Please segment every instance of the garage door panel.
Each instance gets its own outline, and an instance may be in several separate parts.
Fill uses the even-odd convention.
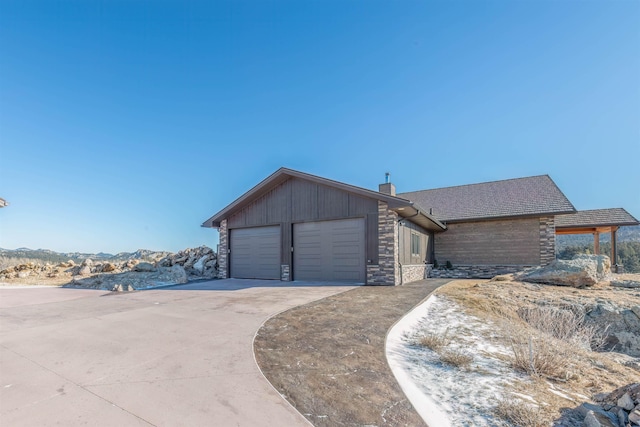
[[[280,279],[280,226],[271,226],[269,227],[262,227],[242,229],[232,229],[230,235],[230,244],[231,252],[230,257],[231,277],[235,278]]]
[[[326,221],[294,224],[294,276],[296,280],[342,281],[363,283],[365,279],[364,219],[349,219],[347,220]]]

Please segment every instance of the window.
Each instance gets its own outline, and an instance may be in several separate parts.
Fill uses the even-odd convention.
[[[420,256],[420,235],[419,235],[415,233],[411,233],[411,256]]]

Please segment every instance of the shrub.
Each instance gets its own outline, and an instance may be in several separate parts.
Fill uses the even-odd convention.
[[[519,317],[531,326],[542,333],[566,343],[574,345],[588,350],[601,348],[605,340],[605,333],[594,326],[586,325],[584,321],[584,314],[570,310],[553,307],[520,307],[517,311]]]
[[[469,365],[473,361],[473,357],[469,354],[459,350],[444,350],[439,355],[441,361],[446,364],[459,368],[465,367]]]
[[[440,268],[440,266],[437,260],[435,259],[434,258],[433,268],[436,269]]]
[[[450,269],[449,270],[453,269],[453,266],[451,262],[450,261],[446,261],[446,269]]]
[[[541,409],[533,404],[528,404],[520,400],[509,399],[511,400],[500,400],[494,410],[496,416],[516,426],[523,427],[540,427],[549,425],[549,422]]]
[[[512,364],[514,368],[523,371],[532,376],[539,376],[563,380],[569,379],[573,376],[571,366],[571,357],[563,349],[562,343],[557,340],[537,334],[533,334],[526,336],[522,334],[513,334],[511,337],[511,347],[513,354]]]
[[[418,342],[420,345],[428,348],[435,351],[440,349],[450,344],[452,340],[448,335],[447,330],[442,334],[428,333],[421,337]]]

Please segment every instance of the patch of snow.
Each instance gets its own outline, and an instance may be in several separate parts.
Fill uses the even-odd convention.
[[[402,389],[418,412],[430,427],[440,427],[471,425],[479,427],[494,426],[498,423],[491,412],[504,394],[505,387],[520,378],[507,363],[492,355],[509,355],[509,349],[491,339],[495,334],[496,327],[484,320],[465,314],[458,305],[444,297],[432,295],[428,300],[410,312],[389,331],[386,343],[386,355],[389,364]],[[446,349],[468,353],[473,357],[472,365],[466,369],[453,368],[441,362],[437,353],[417,343],[425,333],[446,335],[452,338]]]

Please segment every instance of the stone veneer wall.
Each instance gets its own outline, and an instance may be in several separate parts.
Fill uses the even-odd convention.
[[[284,281],[290,281],[290,266],[285,264],[282,264],[281,267],[281,280]]]
[[[224,279],[228,277],[228,236],[227,219],[221,221],[219,228],[218,226],[219,236],[219,251],[217,260],[218,262],[218,278]]]
[[[404,284],[424,279],[428,277],[428,273],[432,266],[427,264],[411,264],[409,265],[401,265],[400,268],[402,280],[401,283]]]
[[[539,229],[540,231],[540,265],[544,266],[554,261],[556,257],[555,250],[556,235],[555,232],[555,217],[552,216],[548,217],[541,217]]]
[[[519,266],[509,265],[508,266],[480,265],[466,266],[462,265],[460,266],[455,266],[451,269],[432,269],[429,273],[429,278],[461,278],[465,279],[470,278],[476,278],[481,279],[491,278],[498,275],[513,273],[532,267],[524,265]]]
[[[367,285],[395,285],[400,283],[398,264],[398,241],[397,214],[389,210],[387,203],[378,201],[378,265],[367,265]]]

